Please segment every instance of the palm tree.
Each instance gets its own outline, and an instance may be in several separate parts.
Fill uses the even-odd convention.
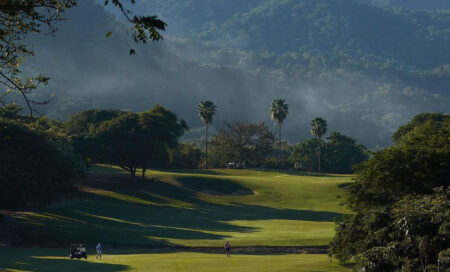
[[[285,103],[285,100],[278,98],[273,100],[271,108],[271,119],[276,121],[278,125],[279,131],[279,150],[280,148],[279,157],[279,164],[281,160],[281,127],[289,112],[289,105]]]
[[[320,117],[317,117],[312,120],[311,125],[311,134],[316,136],[318,141],[318,171],[320,174],[321,170],[321,137],[326,133],[327,129],[327,124],[326,120],[325,120]]]
[[[205,131],[206,137],[205,141],[206,157],[205,167],[208,168],[208,127],[212,122],[212,120],[216,113],[216,107],[213,102],[206,100],[205,101],[201,101],[197,106],[197,108],[198,114],[201,120],[205,125],[206,130]]]

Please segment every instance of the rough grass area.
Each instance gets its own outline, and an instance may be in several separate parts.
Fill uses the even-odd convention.
[[[70,242],[81,242],[93,246],[99,241],[110,247],[132,246],[151,247],[177,246],[194,247],[221,247],[226,239],[234,246],[326,246],[334,234],[333,219],[349,211],[341,203],[342,185],[351,181],[351,176],[337,175],[309,176],[270,171],[240,170],[153,171],[147,172],[147,179],[130,184],[128,176],[116,168],[96,166],[91,168],[89,177],[77,185],[80,194],[77,199],[56,204],[43,211],[16,212],[13,216],[17,219],[19,233],[24,239],[24,244],[30,244],[53,247],[67,246]],[[229,196],[239,190],[250,190],[255,194],[244,196]],[[201,192],[208,191],[222,192],[225,196],[209,195]]]
[[[232,255],[229,259],[223,254],[213,254],[189,252],[163,252],[159,250],[149,251],[125,250],[117,250],[113,251],[105,249],[105,254],[102,260],[96,260],[94,255],[89,255],[87,260],[69,260],[65,249],[12,248],[0,248],[0,271],[9,272],[25,271],[42,272],[70,272],[87,271],[110,272],[141,271],[149,272],[154,271],[163,272],[168,271],[172,272],[177,271],[189,272],[216,271],[224,272],[247,271],[269,272],[284,271],[308,272],[313,271],[333,271],[338,272],[351,271],[347,268],[339,266],[336,261],[330,263],[326,255],[313,254],[287,255]]]

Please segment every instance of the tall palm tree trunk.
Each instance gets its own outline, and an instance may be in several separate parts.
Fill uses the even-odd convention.
[[[205,168],[208,169],[208,124],[206,124],[206,128],[205,135],[206,133],[205,146],[205,152],[206,150],[205,157]]]
[[[318,139],[318,171],[320,174],[321,170],[321,144],[320,137],[316,138]]]
[[[281,153],[282,149],[281,140],[281,123],[278,123],[279,129],[279,153],[278,160],[279,166],[280,168],[281,158]]]

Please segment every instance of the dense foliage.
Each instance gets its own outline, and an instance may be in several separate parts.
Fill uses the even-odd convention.
[[[326,141],[321,141],[322,148],[322,168],[323,172],[332,173],[353,173],[353,166],[359,164],[368,159],[368,152],[366,148],[358,143],[352,138],[341,134],[337,132],[332,132]],[[291,165],[297,168],[300,164],[303,171],[318,172],[318,141],[315,139],[308,139],[296,145],[290,157]]]
[[[397,145],[375,153],[368,161],[362,163],[357,169],[355,182],[347,187],[349,205],[354,213],[337,222],[337,233],[331,244],[332,252],[343,262],[352,257],[356,257],[357,267],[360,271],[439,271],[448,271],[448,248],[450,218],[448,192],[450,172],[450,119],[448,114],[421,114],[397,131]]]
[[[41,121],[39,125],[41,130],[40,132],[36,131],[30,123],[23,124],[20,120],[0,117],[0,207],[7,208],[30,206],[38,204],[44,204],[52,200],[59,199],[70,194],[72,189],[72,185],[75,180],[83,174],[83,165],[77,156],[73,154],[71,147],[63,137],[59,137],[51,132],[54,128],[50,122]],[[55,137],[50,137],[51,133]]]
[[[201,149],[194,144],[185,143],[181,143],[173,148],[169,149],[169,155],[170,163],[169,167],[175,169],[196,169],[201,167],[201,161],[204,156]]]
[[[82,112],[74,116],[66,123],[67,129],[72,136],[74,146],[76,151],[93,162],[117,165],[129,172],[132,179],[134,179],[137,169],[142,168],[144,176],[146,168],[168,166],[169,162],[169,158],[168,149],[176,147],[178,142],[178,138],[182,136],[187,127],[186,123],[178,118],[175,114],[159,105],[155,105],[151,110],[137,114],[137,113],[107,110],[93,110]]]
[[[264,123],[256,124],[250,124],[246,122],[224,122],[224,128],[220,128],[211,141],[210,145],[211,165],[215,167],[225,167],[227,163],[234,162],[241,166],[245,165],[247,167],[260,165],[264,160],[272,151],[273,144],[275,139],[273,134]]]

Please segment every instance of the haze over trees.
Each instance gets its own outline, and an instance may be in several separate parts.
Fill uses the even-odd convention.
[[[31,117],[35,112],[39,113],[35,107],[38,105],[43,105],[49,102],[45,100],[36,100],[29,95],[41,85],[47,85],[50,78],[41,74],[33,77],[20,78],[21,66],[26,58],[34,55],[34,51],[30,45],[24,41],[30,34],[44,32],[47,27],[47,34],[54,34],[57,29],[55,24],[59,21],[64,21],[63,13],[65,10],[71,8],[77,4],[78,0],[36,0],[14,1],[9,0],[1,2],[0,9],[1,18],[0,23],[2,30],[0,33],[1,53],[0,61],[1,65],[0,70],[0,84],[5,88],[4,92],[0,95],[0,106],[6,107],[15,101],[17,97],[9,98],[12,92],[17,93],[27,108]],[[130,30],[132,39],[137,43],[145,43],[150,40],[155,41],[162,39],[160,32],[165,30],[166,23],[154,16],[141,16],[133,15],[130,10],[123,5],[121,0],[105,0],[104,5],[112,4],[116,6],[132,26]],[[134,49],[130,49],[130,54],[135,53]],[[112,33],[106,33],[107,37]]]
[[[193,109],[205,97],[214,101],[221,110],[217,123],[229,120],[238,120],[244,115],[250,123],[271,122],[264,102],[280,96],[289,101],[291,116],[302,116],[297,121],[283,128],[283,138],[291,142],[306,138],[309,132],[303,129],[315,115],[326,116],[332,129],[353,137],[369,148],[385,147],[390,144],[389,137],[396,128],[417,113],[443,111],[448,108],[448,42],[445,38],[448,21],[447,10],[431,10],[427,11],[381,8],[348,0],[340,2],[332,1],[229,1],[223,2],[206,1],[137,1],[135,11],[162,15],[169,25],[164,41],[143,48],[136,46],[138,57],[128,57],[128,47],[123,41],[120,24],[100,6],[84,1],[66,12],[68,20],[58,25],[59,30],[54,38],[32,39],[37,55],[25,63],[33,73],[43,72],[53,78],[42,93],[43,99],[54,93],[49,106],[39,108],[53,118],[67,118],[71,114],[90,108],[119,108],[138,112],[147,109],[147,101],[156,101],[168,107],[187,120],[193,129],[185,137],[196,140],[202,125]],[[72,63],[69,70],[74,74],[82,74],[83,78],[67,76],[63,63]],[[282,43],[272,43],[264,36],[283,37]],[[198,13],[200,5],[209,13]],[[105,33],[114,30],[110,38],[105,38]],[[45,62],[44,70],[34,69]],[[298,29],[305,33],[298,38]],[[84,31],[93,25],[92,32]]]

